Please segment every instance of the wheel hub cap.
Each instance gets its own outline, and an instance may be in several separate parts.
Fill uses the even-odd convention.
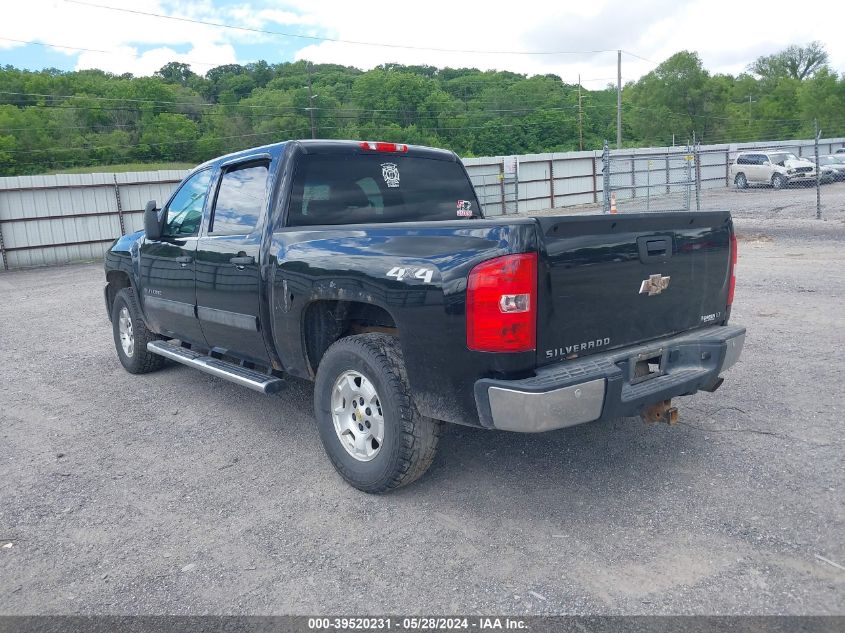
[[[120,309],[118,325],[119,329],[119,336],[122,348],[127,357],[132,357],[134,350],[134,335],[131,318],[129,314],[128,310],[125,306]]]
[[[333,387],[331,401],[331,410],[334,428],[341,444],[350,455],[360,461],[369,461],[375,458],[381,449],[384,437],[384,421],[380,400],[374,386],[370,380],[357,371],[346,371],[339,376]]]

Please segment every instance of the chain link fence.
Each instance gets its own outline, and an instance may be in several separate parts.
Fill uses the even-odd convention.
[[[833,142],[820,147],[818,135],[808,146],[802,144],[794,148],[747,144],[726,149],[703,148],[699,144],[668,148],[650,149],[610,150],[606,141],[601,154],[602,194],[602,209],[603,213],[663,211],[689,211],[712,207],[714,185],[750,195],[766,190],[790,189],[789,205],[800,205],[821,219],[825,186],[834,183],[845,183],[845,152],[833,153]]]
[[[688,146],[673,148],[663,148],[654,151],[644,150],[633,150],[630,154],[611,152],[606,141],[602,153],[603,195],[603,212],[608,213],[621,212],[680,211],[701,210],[701,173],[698,146]]]

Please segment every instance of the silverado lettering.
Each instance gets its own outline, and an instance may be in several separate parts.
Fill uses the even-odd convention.
[[[443,422],[520,432],[538,432],[628,415],[673,421],[678,411],[667,404],[671,398],[717,389],[742,351],[745,329],[728,323],[735,285],[736,242],[730,215],[725,212],[485,217],[465,169],[454,152],[394,143],[308,140],[277,143],[224,156],[198,166],[181,183],[160,210],[152,200],[144,212],[144,230],[117,239],[105,256],[105,299],[119,361],[131,374],[155,371],[168,359],[266,394],[280,391],[290,375],[314,381],[314,407],[321,443],[339,474],[354,487],[373,493],[385,492],[420,478],[432,462]],[[661,288],[671,279],[676,292],[636,292],[659,269]]]
[[[552,358],[568,355],[579,351],[591,349],[603,346],[608,346],[610,343],[610,338],[606,338],[602,339],[597,339],[573,345],[569,345],[562,348],[558,348],[546,351],[546,358]]]

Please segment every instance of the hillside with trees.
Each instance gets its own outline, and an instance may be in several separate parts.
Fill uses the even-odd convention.
[[[342,65],[301,63],[259,63],[220,66],[199,77],[185,64],[170,62],[151,77],[116,76],[100,71],[26,71],[7,66],[0,70],[0,175],[39,173],[77,166],[106,166],[123,163],[200,162],[225,152],[292,138],[320,138],[358,138],[408,142],[449,148],[466,157],[600,148],[604,139],[616,139],[616,88],[589,90],[563,82],[555,75],[527,76],[516,73],[387,64],[366,72]],[[623,138],[625,146],[663,146],[696,138],[703,143],[732,142],[811,137],[815,119],[827,136],[845,135],[845,79],[830,69],[823,46],[815,43],[754,60],[740,76],[709,73],[695,52],[680,51],[623,89]]]

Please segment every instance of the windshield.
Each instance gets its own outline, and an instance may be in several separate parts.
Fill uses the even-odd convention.
[[[780,153],[769,154],[769,158],[772,164],[776,164],[783,165],[785,161],[790,160],[799,160],[793,153],[787,152],[782,152]]]
[[[460,163],[394,153],[375,153],[373,154],[349,154],[305,155],[298,164],[294,178],[288,217],[288,226],[399,222],[464,219],[482,216],[472,184]]]

